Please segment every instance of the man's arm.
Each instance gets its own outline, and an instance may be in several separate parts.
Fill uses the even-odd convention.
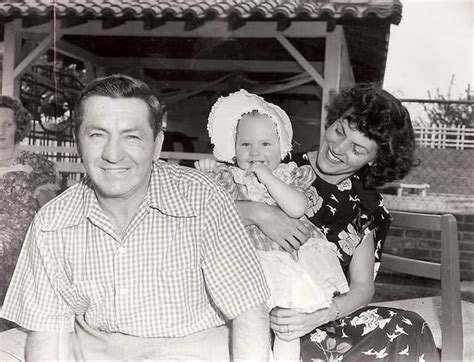
[[[268,361],[269,356],[270,338],[269,316],[267,307],[264,305],[260,305],[244,312],[232,320],[231,331],[231,361]]]
[[[73,360],[71,336],[69,333],[63,332],[30,332],[27,339],[25,355],[27,362],[40,361],[60,361]]]

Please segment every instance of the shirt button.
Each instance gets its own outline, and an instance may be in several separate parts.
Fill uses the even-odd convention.
[[[123,296],[127,294],[128,293],[128,289],[124,288],[119,290],[119,295]]]
[[[118,254],[122,255],[126,253],[126,248],[124,247],[120,247],[118,250]]]

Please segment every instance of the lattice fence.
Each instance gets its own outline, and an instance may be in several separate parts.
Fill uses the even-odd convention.
[[[405,179],[387,185],[381,189],[385,196],[386,202],[389,208],[404,210],[412,210],[428,212],[448,212],[458,214],[474,214],[474,120],[472,120],[470,127],[430,123],[429,112],[432,107],[441,107],[433,100],[410,100],[403,103],[410,113],[414,125],[417,147],[416,153],[418,164]],[[472,108],[473,102],[452,101],[454,102],[442,101],[442,106],[446,109],[453,111],[455,107],[460,107],[463,111],[459,112],[466,120],[473,116]],[[471,113],[464,113],[465,109]]]

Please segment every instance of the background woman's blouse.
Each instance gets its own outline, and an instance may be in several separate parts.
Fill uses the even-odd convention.
[[[39,206],[36,198],[42,190],[59,191],[59,175],[56,170],[54,163],[42,155],[24,151],[18,152],[12,163],[7,166],[0,167],[0,253],[2,261],[0,268],[0,305],[2,304],[10,280],[28,228]]]

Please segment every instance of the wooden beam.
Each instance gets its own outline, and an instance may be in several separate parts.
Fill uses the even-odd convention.
[[[53,28],[53,21],[52,18],[49,22],[38,25],[27,27],[22,27],[18,29],[22,34],[24,38],[31,38],[33,37],[28,34],[48,34],[52,32]]]
[[[61,27],[64,28],[69,28],[83,24],[87,23],[88,20],[85,18],[80,18],[73,16],[67,16],[61,18]]]
[[[151,86],[158,91],[164,89],[189,90],[193,90],[205,88],[208,90],[220,92],[230,91],[229,85],[227,83],[211,84],[213,82],[187,81],[175,81],[159,80],[149,77],[145,77],[145,81]],[[280,93],[299,95],[315,95],[319,98],[321,98],[322,94],[321,88],[314,84],[305,84],[289,89],[282,90]],[[263,90],[266,86],[260,85],[255,86],[255,91]]]
[[[323,94],[321,114],[321,131],[320,135],[322,140],[325,129],[324,127],[327,114],[326,107],[330,100],[333,94],[339,93],[341,76],[342,62],[343,30],[342,26],[337,25],[332,32],[328,33],[326,40],[324,74],[326,83],[323,89]]]
[[[14,70],[19,58],[21,54],[21,34],[17,31],[20,27],[20,19],[15,19],[15,20],[4,25],[4,40],[2,78],[2,94],[5,95],[18,98],[20,93],[20,83],[19,78],[14,76]]]
[[[192,15],[187,15],[189,16],[186,16],[184,24],[184,30],[187,31],[192,31],[204,25],[206,21],[204,19],[196,18],[196,17]]]
[[[27,75],[33,78],[39,83],[45,86],[49,87],[53,89],[59,88],[59,92],[64,93],[71,93],[77,95],[81,92],[79,90],[72,88],[65,87],[61,87],[54,83],[52,79],[45,77],[35,72],[26,72]]]
[[[36,17],[28,16],[30,17],[22,18],[21,21],[21,28],[25,29],[38,26],[49,23],[49,19],[48,19],[44,17]]]
[[[144,19],[144,29],[145,31],[149,31],[162,26],[167,22],[163,19],[157,19],[149,13],[146,13]]]
[[[153,58],[135,58],[130,57],[126,58],[103,58],[103,63],[111,67],[118,67],[139,66],[148,69],[167,69],[203,71],[230,71],[237,70],[250,72],[293,73],[301,73],[301,68],[296,61],[273,61],[267,60],[263,61],[255,60],[217,60],[191,59]],[[319,71],[323,69],[323,62],[310,62],[311,66]]]
[[[325,87],[325,80],[321,75],[304,57],[288,40],[281,32],[276,34],[276,38],[280,43],[293,57],[298,63],[315,81],[319,85],[323,88]]]
[[[60,20],[57,20],[58,26],[56,26],[54,31],[46,36],[38,45],[37,47],[24,58],[18,66],[16,66],[13,72],[13,77],[15,78],[21,76],[26,70],[37,58],[43,54],[53,45],[55,41],[59,40],[63,34],[60,29]]]
[[[185,21],[168,21],[162,25],[157,27],[147,29],[143,20],[126,21],[123,25],[108,29],[103,29],[102,20],[91,20],[84,24],[79,24],[63,30],[65,35],[117,36],[158,37],[171,37],[198,38],[202,37],[217,38],[274,38],[277,31],[278,24],[277,21],[248,21],[242,26],[234,30],[229,29],[229,22],[225,20],[218,20],[207,21],[201,26],[189,31],[185,31]],[[321,21],[293,21],[290,26],[281,33],[287,38],[311,38],[324,37],[326,33],[326,23]],[[22,30],[24,37],[31,37],[38,33],[50,34],[52,27],[50,23],[37,26]]]
[[[83,62],[91,62],[97,64],[103,64],[105,60],[101,57],[96,55],[91,52],[68,41],[62,39],[57,42],[56,47],[57,51],[72,58],[77,59]]]
[[[88,61],[84,61],[83,63],[86,71],[87,82],[90,82],[96,78],[95,73],[95,69],[93,63],[92,63]]]
[[[113,17],[114,16],[107,16],[103,19],[102,23],[102,27],[104,30],[111,29],[121,26],[124,24],[125,24],[125,20]]]
[[[352,63],[350,58],[346,38],[343,30],[342,37],[342,43],[341,66],[340,85],[340,89],[348,88],[355,84],[355,76],[354,78]]]

